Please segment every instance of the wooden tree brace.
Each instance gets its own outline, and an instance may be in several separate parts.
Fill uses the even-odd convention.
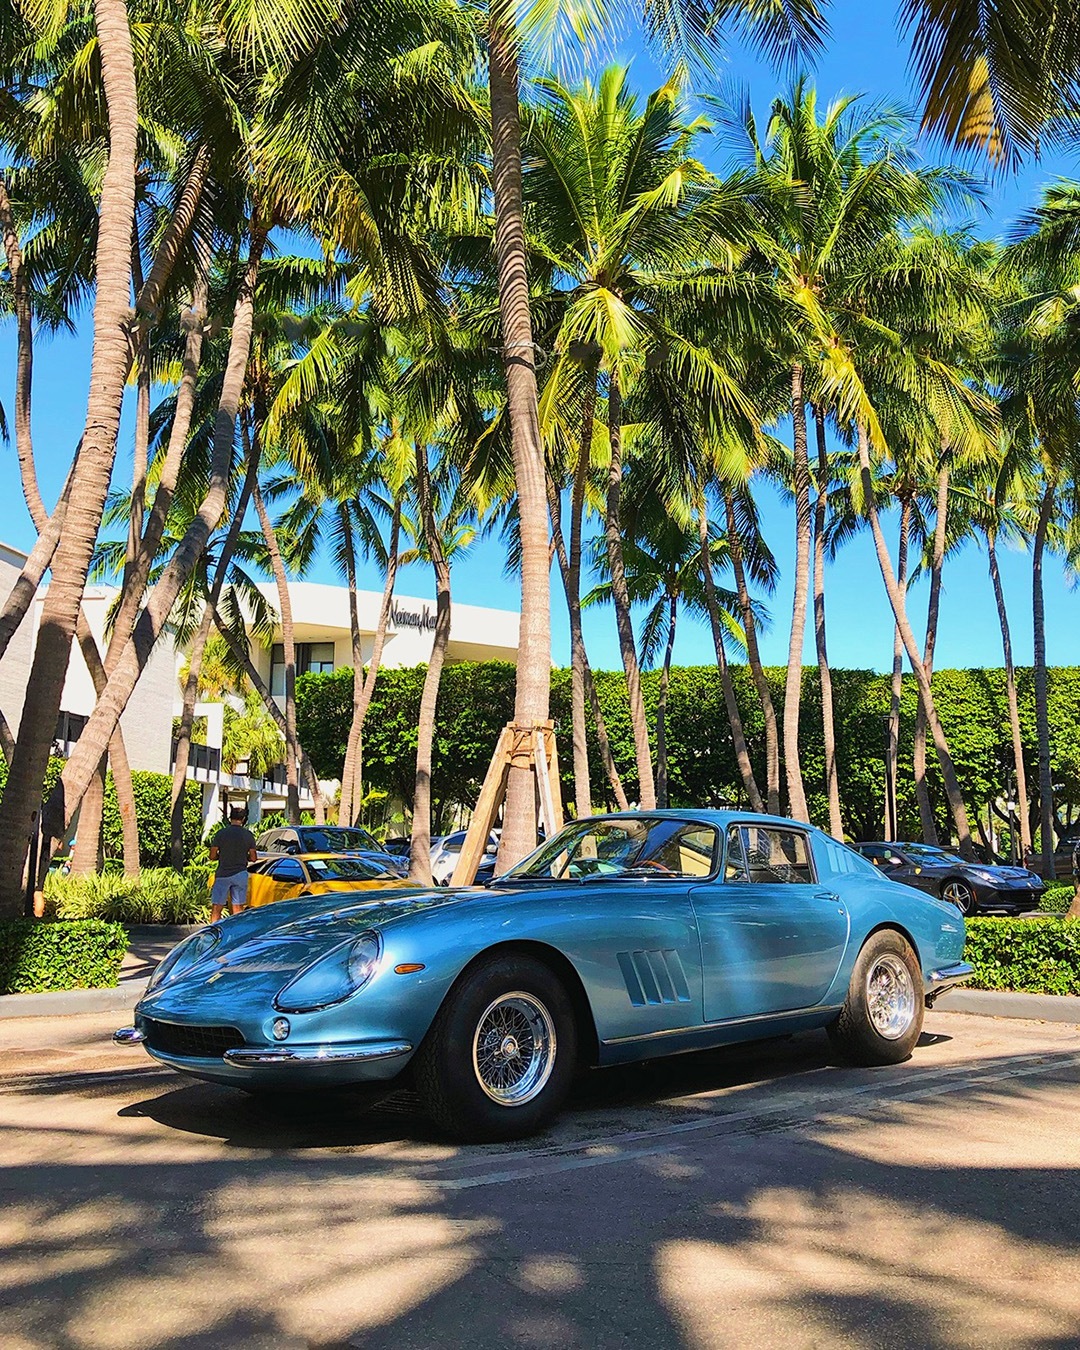
[[[450,884],[457,887],[472,884],[487,848],[490,834],[506,795],[508,777],[511,767],[525,769],[534,773],[541,821],[548,838],[563,827],[563,818],[557,754],[553,723],[549,721],[531,726],[508,723],[501,733],[482,786]]]

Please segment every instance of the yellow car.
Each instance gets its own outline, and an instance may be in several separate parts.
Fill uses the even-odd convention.
[[[388,873],[378,865],[362,858],[329,854],[305,854],[287,856],[275,855],[260,859],[249,868],[248,907],[259,907],[281,900],[324,894],[406,887],[412,883]]]

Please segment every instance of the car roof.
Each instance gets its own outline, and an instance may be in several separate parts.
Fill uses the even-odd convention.
[[[587,819],[594,820],[642,819],[675,819],[714,825],[721,829],[729,823],[761,823],[818,832],[813,825],[786,817],[733,808],[660,808],[653,810],[631,810],[608,813],[600,813]],[[566,824],[583,823],[575,820]]]

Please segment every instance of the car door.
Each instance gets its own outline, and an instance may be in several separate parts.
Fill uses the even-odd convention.
[[[295,897],[307,881],[305,870],[297,858],[283,857],[266,868],[260,875],[249,880],[249,902],[252,907],[259,907],[276,901]]]
[[[945,874],[946,867],[936,864],[929,864],[924,860],[896,849],[889,852],[882,870],[884,874],[897,881],[932,894],[937,894],[939,877]]]
[[[818,881],[807,833],[796,828],[749,822],[731,825],[726,833],[724,866],[717,879],[690,891],[701,943],[705,1021],[712,1022],[795,1010],[820,1004],[836,975],[847,944],[849,922],[844,903],[828,886]]]

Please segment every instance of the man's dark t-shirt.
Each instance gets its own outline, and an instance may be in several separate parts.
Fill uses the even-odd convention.
[[[217,874],[222,877],[230,877],[247,872],[249,853],[256,848],[256,841],[252,832],[242,826],[227,825],[212,839],[212,844],[218,851]]]

